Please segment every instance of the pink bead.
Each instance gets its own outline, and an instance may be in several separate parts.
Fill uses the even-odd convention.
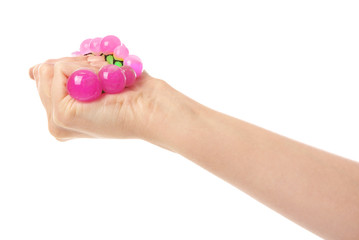
[[[90,42],[90,46],[89,47],[92,53],[94,53],[96,55],[100,55],[101,53],[100,45],[102,38],[95,38]]]
[[[80,46],[80,53],[83,55],[90,53],[91,53],[90,47],[90,43],[92,39],[87,39],[83,41]]]
[[[82,55],[80,51],[76,51],[71,54],[73,58],[74,57],[82,56]]]
[[[122,66],[121,68],[124,73],[124,74],[126,78],[126,87],[128,87],[132,86],[135,82],[136,78],[136,74],[134,70],[131,67],[127,66]]]
[[[113,55],[114,53],[114,58],[117,60],[122,60],[126,58],[129,54],[129,51],[127,47],[123,44],[121,46],[117,46],[114,50]]]
[[[126,83],[126,78],[123,72],[119,66],[109,64],[102,67],[99,72],[99,77],[101,81],[103,86],[103,90],[107,93],[118,93],[122,91],[125,87]]]
[[[138,77],[140,76],[142,72],[143,66],[142,62],[140,58],[134,55],[130,55],[124,59],[124,64],[125,66],[129,66],[135,71],[136,75],[136,77]]]
[[[70,96],[77,100],[86,102],[95,100],[95,99],[99,98],[102,92],[102,85],[98,77],[93,71],[85,69],[80,69],[72,73],[68,79],[67,85],[67,89]]]
[[[100,44],[100,48],[101,52],[107,55],[110,54],[114,53],[113,52],[116,47],[121,45],[121,43],[120,39],[115,36],[111,35],[110,35],[103,38]]]

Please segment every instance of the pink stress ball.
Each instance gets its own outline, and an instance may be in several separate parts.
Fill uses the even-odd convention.
[[[122,66],[121,69],[123,71],[126,78],[126,87],[128,87],[132,86],[135,82],[136,78],[136,74],[134,70],[131,67],[127,66]]]
[[[90,53],[91,53],[90,46],[90,42],[93,40],[91,39],[87,39],[83,41],[80,46],[80,53],[83,55]]]
[[[126,84],[126,78],[121,68],[115,65],[113,65],[109,64],[102,67],[99,72],[99,78],[102,83],[103,89],[106,93],[118,93],[122,91],[125,88]]]
[[[121,45],[116,47],[114,50],[113,54],[115,59],[118,60],[123,60],[129,55],[129,51],[127,47],[123,44]]]
[[[68,77],[67,88],[68,92],[71,97],[77,100],[86,102],[95,100],[95,99],[99,98],[102,92],[102,85],[97,75],[93,71],[86,69],[79,69],[71,74],[69,78]]]
[[[105,55],[112,54],[115,48],[121,45],[121,43],[120,39],[115,36],[111,35],[110,35],[103,38],[100,44],[100,48],[101,52],[105,54]]]
[[[100,44],[102,40],[102,38],[95,38],[91,40],[89,47],[91,52],[96,55],[100,55],[101,53]]]
[[[139,77],[141,75],[143,67],[142,62],[140,58],[134,55],[130,55],[124,59],[124,65],[127,66],[131,67],[135,72],[136,73],[136,77]]]

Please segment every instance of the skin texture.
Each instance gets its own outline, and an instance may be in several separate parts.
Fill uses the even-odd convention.
[[[102,57],[87,56],[49,60],[30,69],[30,77],[35,80],[43,104],[47,112],[49,131],[57,139],[61,141],[77,138],[136,138],[145,140],[169,150],[178,153],[223,179],[284,216],[325,239],[359,239],[359,163],[303,144],[243,121],[212,110],[198,103],[172,88],[166,82],[152,77],[145,71],[134,85],[119,94],[106,94],[96,101],[89,103],[82,103],[73,99],[67,94],[66,83],[68,76],[78,68],[85,67],[98,72],[101,66],[107,64]]]

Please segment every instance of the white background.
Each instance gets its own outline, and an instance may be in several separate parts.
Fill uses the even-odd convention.
[[[305,0],[299,1],[184,1],[46,1],[34,0],[30,1],[4,1],[0,3],[1,45],[0,192],[0,239],[47,239],[221,239],[320,239],[313,234],[293,223],[181,156],[140,140],[94,140],[86,139],[58,142],[48,133],[46,115],[38,96],[35,84],[28,76],[28,69],[33,65],[51,58],[63,57],[78,49],[82,39],[115,34],[129,47],[131,53],[141,56],[146,70],[152,75],[165,80],[174,87],[202,104],[291,138],[354,160],[359,160],[359,97],[358,93],[359,67],[359,8],[356,1]]]

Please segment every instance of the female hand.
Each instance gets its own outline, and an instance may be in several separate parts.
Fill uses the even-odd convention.
[[[251,124],[204,107],[175,90],[163,81],[153,78],[144,72],[135,85],[118,94],[105,94],[99,99],[90,103],[83,103],[75,100],[68,95],[66,88],[67,77],[74,71],[84,67],[92,69],[97,72],[105,63],[102,57],[80,57],[49,60],[29,70],[31,77],[36,80],[40,96],[48,115],[50,133],[60,140],[64,140],[79,137],[136,138],[141,138],[180,154],[242,190],[266,205],[311,231],[325,238],[336,239],[359,239],[358,225],[359,221],[359,167],[358,163],[326,152],[292,140]]]
[[[97,73],[102,66],[107,64],[103,57],[87,56],[71,57],[49,60],[41,64],[36,65],[30,69],[30,77],[36,81],[39,94],[42,102],[47,112],[49,131],[55,138],[62,141],[74,138],[145,138],[150,138],[156,128],[162,127],[167,115],[171,113],[176,105],[178,106],[178,98],[180,94],[163,81],[152,77],[145,70],[133,86],[127,88],[122,92],[118,94],[103,94],[98,100],[88,103],[80,102],[72,98],[68,93],[66,87],[67,80],[69,76],[73,72],[80,68],[89,68]]]

